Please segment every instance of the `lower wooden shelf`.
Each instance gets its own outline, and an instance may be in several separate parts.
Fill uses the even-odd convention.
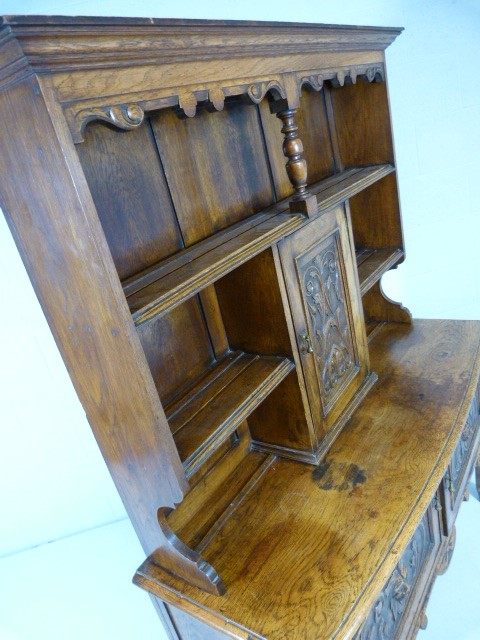
[[[356,251],[357,266],[361,293],[363,296],[386,272],[399,263],[404,256],[404,252],[400,249],[373,249],[363,248]]]
[[[182,396],[166,408],[166,414],[181,459],[188,477],[195,472],[236,429],[239,425],[285,377],[294,368],[294,364],[287,358],[249,354],[237,351],[229,354],[213,366]]]
[[[221,521],[202,544],[202,555],[222,577],[227,591],[222,597],[208,594],[170,575],[148,560],[139,569],[133,581],[154,595],[235,638],[350,638],[358,630],[412,538],[443,477],[462,432],[477,385],[480,366],[480,322],[415,320],[414,325],[384,324],[371,342],[371,363],[380,378],[337,439],[323,463],[318,466],[271,458],[258,482],[252,482],[248,493]]]

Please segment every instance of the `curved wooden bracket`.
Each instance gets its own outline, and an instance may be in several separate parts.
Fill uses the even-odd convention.
[[[169,525],[166,519],[167,508],[160,508],[157,513],[159,525],[165,541],[163,545],[158,548],[149,556],[148,560],[157,566],[199,588],[215,595],[223,595],[226,590],[222,579],[213,567],[203,559],[201,555],[188,547],[178,538]]]
[[[364,312],[366,320],[376,320],[380,322],[396,322],[408,324],[412,324],[412,316],[409,310],[400,303],[393,301],[386,296],[379,281],[365,293],[362,299],[363,301]]]

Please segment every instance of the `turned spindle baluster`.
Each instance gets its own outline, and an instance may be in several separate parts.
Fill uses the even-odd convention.
[[[311,195],[307,189],[307,163],[303,155],[303,144],[298,135],[298,126],[295,124],[294,117],[297,110],[288,108],[280,110],[276,113],[277,117],[282,121],[283,125],[281,130],[284,135],[283,152],[287,159],[286,168],[287,174],[291,183],[295,189],[295,193],[290,203],[290,208],[291,212],[299,212],[304,213],[310,216],[317,212],[317,204],[316,197]]]

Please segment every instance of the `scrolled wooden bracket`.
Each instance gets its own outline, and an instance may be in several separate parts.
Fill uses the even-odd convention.
[[[318,209],[316,197],[310,194],[307,189],[307,181],[308,171],[306,159],[302,156],[304,150],[302,141],[298,135],[298,128],[294,119],[297,109],[288,108],[286,101],[282,101],[271,104],[271,109],[275,112],[277,117],[281,120],[283,125],[281,131],[284,135],[283,148],[283,153],[287,159],[286,168],[287,174],[295,192],[289,204],[291,213],[303,213],[309,216],[314,215]]]
[[[145,115],[143,110],[138,104],[125,104],[118,105],[87,108],[78,112],[76,116],[76,120],[79,124],[75,130],[74,142],[79,142],[83,141],[83,132],[86,126],[90,121],[97,120],[105,121],[121,129],[130,130],[137,128],[142,124]]]
[[[160,508],[157,514],[159,525],[164,538],[164,544],[158,548],[149,556],[148,561],[153,564],[199,588],[215,595],[223,595],[226,590],[222,579],[213,567],[203,559],[201,555],[188,547],[178,538],[169,525],[166,519],[167,508]]]

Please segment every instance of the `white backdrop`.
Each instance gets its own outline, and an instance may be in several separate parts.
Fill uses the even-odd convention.
[[[362,0],[311,1],[301,0],[202,2],[186,0],[180,3],[148,1],[138,5],[117,0],[87,0],[75,2],[0,1],[0,14],[26,13],[270,20],[403,26],[407,29],[387,51],[390,91],[407,254],[406,264],[384,277],[384,288],[391,297],[404,303],[418,317],[480,318],[479,202],[477,195],[480,143],[480,87],[478,71],[480,59],[480,4],[475,0]],[[0,557],[24,549],[125,517],[125,513],[98,449],[2,215],[0,219],[0,356],[0,503],[3,523],[0,527]]]

